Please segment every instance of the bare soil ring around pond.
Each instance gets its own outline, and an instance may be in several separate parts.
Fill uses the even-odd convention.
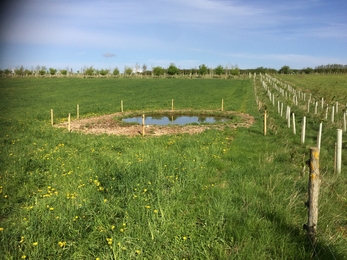
[[[146,114],[150,115],[154,114],[167,115],[197,115],[201,116],[232,117],[237,119],[229,122],[219,124],[169,125],[165,126],[161,125],[146,125],[145,130],[145,136],[156,136],[172,134],[179,134],[183,133],[194,134],[200,133],[208,129],[223,129],[226,127],[234,128],[241,127],[250,127],[254,122],[254,117],[248,114],[232,111],[226,111],[224,112],[208,110],[199,111],[195,110],[160,110],[158,111],[138,111],[120,112],[101,116],[72,120],[70,123],[70,131],[77,132],[81,132],[87,134],[102,134],[117,135],[134,136],[142,134],[142,125],[136,124],[128,124],[124,123],[116,118],[125,118],[130,116]],[[64,128],[68,128],[68,122],[63,122],[54,126]]]

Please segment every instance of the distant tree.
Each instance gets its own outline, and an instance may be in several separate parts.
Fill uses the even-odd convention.
[[[237,65],[233,66],[233,67],[230,71],[231,75],[238,76],[240,73],[240,71]]]
[[[64,69],[59,71],[61,72],[60,73],[65,76],[66,76],[68,71]]]
[[[174,63],[171,63],[168,69],[167,68],[167,73],[171,76],[175,75],[179,73],[179,69],[176,67]]]
[[[129,76],[130,75],[131,75],[133,71],[134,70],[130,67],[125,66],[124,73]]]
[[[204,64],[203,64],[199,66],[198,74],[202,76],[206,75],[208,71],[208,69],[206,65]]]
[[[153,68],[153,73],[154,75],[159,77],[159,76],[164,74],[165,72],[164,68],[163,68],[159,66]]]
[[[3,73],[5,74],[3,75],[9,76],[11,74],[11,70],[7,69],[5,69]]]
[[[51,68],[49,68],[49,74],[51,75],[55,75],[57,73],[57,69]]]
[[[292,69],[288,66],[286,65],[282,67],[279,71],[280,74],[291,74],[292,73]]]
[[[24,74],[24,75],[28,75],[29,76],[33,74],[32,70],[25,69]]]
[[[85,72],[84,70],[85,75],[90,76],[92,76],[94,73],[95,69],[91,66],[90,67],[85,69]]]
[[[309,67],[305,68],[302,70],[305,74],[312,74],[314,71],[314,69]]]
[[[218,74],[216,75],[221,76],[223,74],[224,70],[224,68],[220,65],[218,65],[214,70],[215,74]]]
[[[47,75],[47,70],[45,66],[41,66],[40,70],[38,72],[39,75],[44,76],[46,73]]]
[[[99,72],[100,75],[102,76],[106,76],[109,72],[109,70],[107,69],[101,69]]]
[[[24,74],[24,69],[22,65],[20,68],[18,68],[14,69],[14,73],[18,76],[23,76]]]
[[[145,64],[143,64],[142,69],[143,73],[146,73],[147,69],[147,65]]]
[[[116,67],[113,71],[113,73],[111,73],[115,76],[118,76],[120,73],[118,68]]]

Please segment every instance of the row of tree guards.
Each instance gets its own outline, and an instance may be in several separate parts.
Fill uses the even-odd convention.
[[[68,113],[68,120],[67,129],[69,133],[71,130],[71,113]],[[145,133],[145,116],[143,113],[142,118],[142,134],[144,137]],[[52,127],[54,124],[54,113],[53,109],[50,110],[51,123]],[[76,110],[76,119],[79,119],[80,113],[79,103],[78,105],[77,103]],[[124,111],[123,100],[121,100],[120,105],[120,109],[123,114]],[[224,111],[224,99],[222,99],[221,104],[221,111]],[[172,99],[171,102],[171,109],[173,112],[174,108],[174,99]]]
[[[310,148],[310,159],[308,163],[310,171],[309,173],[308,200],[305,204],[308,209],[308,219],[304,227],[307,231],[308,236],[313,245],[316,241],[318,217],[318,204],[319,190],[321,181],[319,171],[319,155],[321,147],[322,128],[323,124],[322,121],[319,126],[319,131],[317,137],[317,147]],[[294,105],[299,106],[299,102],[298,99],[306,102],[306,93],[298,91],[293,88],[289,85],[280,81],[266,74],[264,78],[261,74],[261,79],[266,79],[262,81],[262,85],[265,89],[271,103],[275,106],[275,95],[270,90],[266,80],[275,89],[284,97],[290,100]],[[342,133],[347,131],[346,120],[347,103],[346,108],[342,113],[342,119],[343,129],[337,129],[337,142],[335,143],[334,172],[341,173],[342,155]],[[312,100],[312,95],[310,94],[307,104],[307,113],[310,113],[310,104],[314,103],[314,114],[318,115],[318,108],[320,107],[321,113],[325,112],[325,119],[328,119],[329,106],[327,104],[324,112],[324,98],[321,98],[319,107],[318,101]],[[293,134],[296,134],[296,126],[295,113],[291,113],[291,108],[287,105],[285,116],[288,128],[290,128],[292,121]],[[331,122],[335,123],[335,115],[339,115],[339,102],[336,101],[331,110]],[[306,116],[304,116],[302,122],[301,143],[305,144],[306,120]],[[267,120],[268,114],[266,110],[264,112],[264,135],[267,135]],[[277,110],[281,117],[283,116],[283,103],[279,101],[277,103]],[[278,85],[286,86],[286,90]],[[258,97],[256,101],[259,107]],[[289,97],[291,93],[293,97]]]

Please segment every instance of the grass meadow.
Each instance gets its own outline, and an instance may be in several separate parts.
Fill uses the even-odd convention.
[[[321,155],[322,181],[317,243],[314,250],[302,227],[307,221],[307,210],[304,205],[307,200],[308,170],[304,163],[309,157],[309,147],[315,145],[318,116],[308,120],[307,139],[305,144],[300,144],[300,136],[293,134],[268,100],[259,80],[191,79],[61,79],[19,78],[15,79],[0,79],[0,255],[4,259],[308,259],[315,251],[317,259],[347,259],[347,233],[346,148],[344,152],[343,170],[339,176],[334,173],[330,154],[336,133],[334,126],[325,129]],[[55,123],[65,122],[69,112],[74,120],[76,113],[76,104],[80,105],[80,118],[120,112],[120,101],[124,100],[124,111],[171,109],[171,99],[175,99],[175,109],[199,109],[220,110],[224,98],[224,109],[245,112],[255,117],[255,124],[248,128],[209,130],[195,135],[183,134],[152,137],[134,137],[82,134],[50,126],[50,109],[54,109]],[[269,132],[263,136],[263,116],[255,101],[255,93],[267,104],[269,115]]]

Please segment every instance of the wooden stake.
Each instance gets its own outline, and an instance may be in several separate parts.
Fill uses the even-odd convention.
[[[51,118],[51,124],[53,127],[54,123],[53,114],[53,109],[50,110]]]
[[[321,121],[319,128],[318,136],[317,141],[317,146],[319,150],[321,147],[321,143],[322,129],[322,123]]]
[[[71,116],[69,112],[68,117],[68,132],[72,131],[71,130]]]
[[[77,104],[77,119],[79,119],[79,104]]]
[[[310,172],[309,176],[308,195],[308,204],[307,202],[308,210],[308,221],[305,227],[308,235],[312,243],[315,244],[316,240],[316,234],[318,219],[318,201],[320,184],[319,163],[319,149],[316,147],[312,147],[310,150]]]
[[[143,113],[142,118],[142,136],[145,136],[145,116]]]
[[[172,99],[172,105],[171,110],[174,110],[174,99]]]
[[[266,136],[267,132],[267,112],[265,109],[264,114],[264,136]]]
[[[302,130],[301,141],[304,145],[305,141],[305,137],[306,125],[306,116],[303,117]]]
[[[336,170],[337,174],[341,173],[341,169],[342,153],[342,129],[337,129],[337,139],[336,156]]]
[[[222,99],[221,111],[224,111],[224,99]]]
[[[121,112],[123,112],[123,100],[121,100]]]

